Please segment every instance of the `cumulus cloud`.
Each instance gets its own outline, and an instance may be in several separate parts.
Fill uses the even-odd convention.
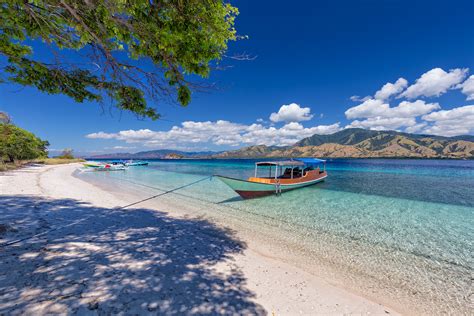
[[[386,100],[390,98],[392,96],[398,94],[404,90],[408,85],[408,81],[407,80],[403,78],[399,78],[395,83],[387,83],[379,90],[375,93],[375,99],[382,100]]]
[[[344,113],[348,119],[365,118],[384,115],[389,109],[389,105],[382,100],[369,99],[358,105],[349,109]]]
[[[435,68],[427,72],[417,79],[415,83],[407,88],[404,92],[399,95],[399,97],[405,97],[411,99],[423,96],[428,97],[439,96],[463,81],[468,71],[467,67],[463,69],[459,68],[450,70],[447,72],[440,68]]]
[[[467,96],[467,100],[474,100],[474,75],[472,75],[463,82],[468,72],[467,68],[452,69],[447,72],[440,68],[434,68],[424,73],[409,87],[406,79],[400,78],[395,82],[386,84],[371,97],[362,99],[354,95],[350,99],[361,103],[345,111],[346,118],[352,121],[346,127],[354,127],[381,130],[396,129],[411,133],[423,133],[449,136],[472,133],[474,124],[472,110],[472,106],[465,106],[446,111],[441,109],[440,105],[436,102],[428,103],[422,100],[404,101],[395,106],[390,106],[389,99],[392,97],[412,99],[419,97],[428,97],[439,96],[451,89],[459,89]]]
[[[396,117],[392,118],[380,117],[372,117],[361,121],[360,120],[356,120],[352,122],[345,128],[362,128],[376,130],[396,130],[402,127],[407,127],[416,125],[416,119],[411,117],[411,118]]]
[[[416,125],[408,126],[405,130],[405,132],[410,133],[418,133],[422,132],[422,131],[427,125],[426,121],[421,123],[415,124]]]
[[[425,133],[438,135],[449,136],[468,134],[474,132],[474,105],[469,105],[460,107],[449,110],[443,110],[424,115],[422,118],[426,121],[432,124],[423,130]]]
[[[295,122],[286,123],[282,128],[268,127],[268,128],[259,124],[250,125],[247,131],[242,134],[241,141],[248,145],[255,144],[278,145],[282,146],[294,144],[295,143],[303,138],[311,136],[315,134],[330,134],[340,130],[340,124],[336,123],[331,125],[322,125],[309,128],[305,128],[302,124]]]
[[[363,102],[372,98],[371,96],[367,96],[363,97],[363,98],[357,95],[354,95],[350,97],[350,100],[354,102]]]
[[[182,123],[181,126],[173,126],[169,131],[154,131],[147,129],[121,131],[116,133],[108,133],[100,132],[87,135],[85,137],[96,139],[114,139],[131,143],[139,143],[145,146],[151,147],[172,148],[200,148],[204,144],[211,143],[215,145],[237,146],[242,145],[256,145],[260,144],[273,145],[290,145],[306,137],[316,134],[328,134],[336,132],[340,130],[340,124],[336,123],[331,125],[323,125],[307,128],[297,122],[291,122],[286,124],[279,128],[272,126],[268,127],[261,124],[256,123],[249,125],[240,124],[222,120],[214,122],[209,121],[203,122],[187,121]]]
[[[467,96],[467,100],[474,100],[474,75],[472,75],[461,84],[455,87],[462,90],[460,91]]]
[[[303,108],[299,105],[295,103],[292,103],[288,105],[282,105],[278,112],[270,114],[270,120],[273,122],[297,122],[310,120],[313,116],[311,113],[310,115],[311,109],[308,107]]]
[[[427,103],[421,100],[417,100],[413,102],[405,101],[401,102],[397,107],[390,108],[388,113],[384,114],[388,117],[405,117],[403,118],[415,117],[429,113],[435,110],[441,109],[439,103]]]
[[[111,134],[100,131],[100,132],[93,133],[86,135],[87,138],[94,139],[112,139],[114,138],[113,134]]]
[[[382,100],[371,99],[366,101],[359,105],[349,109],[345,112],[347,119],[365,119],[352,121],[347,127],[354,127],[381,130],[398,129],[404,127],[412,127],[418,124],[416,120],[417,117],[431,112],[440,109],[439,103],[427,103],[422,100],[417,100],[413,102],[406,101],[400,102],[398,106],[394,107],[390,107],[390,105]]]

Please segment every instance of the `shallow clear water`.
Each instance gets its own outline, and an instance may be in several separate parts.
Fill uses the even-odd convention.
[[[233,209],[233,215],[243,218],[261,217],[282,229],[293,232],[318,256],[324,255],[331,262],[352,274],[356,271],[380,283],[386,282],[397,287],[394,296],[418,295],[421,300],[430,300],[432,304],[446,304],[438,311],[443,312],[467,311],[472,297],[472,278],[474,266],[474,161],[434,160],[372,160],[356,159],[350,160],[336,159],[327,162],[328,176],[326,181],[317,185],[285,193],[280,197],[273,196],[251,200],[242,200],[228,187],[216,179],[206,179],[196,184],[182,188],[175,192],[191,198],[212,202],[219,207]],[[95,172],[83,173],[84,177],[97,180],[116,180],[146,188],[147,192],[172,190],[214,174],[243,178],[252,175],[255,160],[153,160],[148,167],[131,167],[127,171],[105,173]]]

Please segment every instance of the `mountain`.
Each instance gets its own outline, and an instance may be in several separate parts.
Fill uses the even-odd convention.
[[[175,150],[162,149],[162,150],[145,151],[134,153],[114,153],[98,155],[93,156],[88,158],[93,159],[169,159],[190,158],[194,158],[207,157],[216,154],[216,152],[207,151],[199,152],[187,152]]]
[[[327,143],[334,143],[344,145],[355,145],[367,139],[378,137],[387,141],[393,140],[398,136],[402,136],[407,138],[419,140],[427,138],[442,141],[462,140],[474,142],[474,136],[470,135],[466,135],[451,137],[436,136],[432,135],[418,134],[413,134],[394,131],[381,131],[369,130],[358,128],[348,128],[332,134],[326,135],[320,135],[316,134],[310,137],[303,139],[295,144],[295,146],[318,146]]]
[[[474,136],[468,135],[449,137],[403,133],[395,131],[377,131],[355,128],[351,128],[327,135],[315,135],[303,139],[292,146],[285,147],[267,146],[263,145],[246,147],[241,149],[214,154],[212,158],[234,158],[287,157],[300,157],[311,156],[333,158],[455,158],[474,159]]]

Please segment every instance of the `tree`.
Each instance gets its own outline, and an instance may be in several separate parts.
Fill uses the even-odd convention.
[[[65,159],[74,159],[73,150],[74,149],[68,148],[64,148],[60,156],[58,156],[58,158]]]
[[[2,68],[4,80],[35,87],[41,91],[52,94],[66,94],[78,102],[91,101],[102,101],[109,98],[116,107],[153,119],[160,118],[156,110],[148,105],[146,99],[157,101],[172,97],[184,106],[190,102],[192,89],[197,89],[201,86],[186,79],[187,75],[209,76],[213,61],[218,61],[224,56],[228,42],[238,39],[233,25],[238,10],[222,0],[73,0],[1,0],[0,11],[0,53],[6,57],[7,65]],[[53,57],[48,60],[41,60],[25,42],[35,40],[49,46]],[[61,54],[65,51],[77,51],[81,56],[81,63]]]
[[[11,124],[0,123],[0,160],[9,162],[13,162],[20,160],[43,158],[47,157],[47,152],[46,148],[50,145],[47,141],[43,141],[32,133]]]

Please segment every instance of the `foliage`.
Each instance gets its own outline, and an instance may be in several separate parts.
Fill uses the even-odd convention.
[[[65,148],[62,152],[57,158],[62,159],[74,159],[73,150],[74,149],[69,148]]]
[[[0,160],[8,162],[13,162],[20,160],[42,158],[47,156],[46,147],[50,145],[47,141],[43,141],[32,133],[18,127],[12,124],[6,124],[2,123],[0,126]]]
[[[222,0],[118,0],[114,1],[98,0],[29,0],[2,0],[0,7],[0,52],[9,61],[3,69],[5,79],[22,85],[33,86],[44,92],[52,94],[66,94],[78,102],[91,101],[102,101],[108,96],[115,106],[135,113],[140,116],[158,119],[160,114],[146,103],[147,97],[156,101],[175,96],[181,105],[187,105],[191,98],[191,89],[198,89],[202,86],[187,81],[185,75],[209,76],[212,62],[222,59],[229,41],[238,39],[233,24],[238,10]],[[32,47],[26,44],[31,39],[40,40],[51,48],[54,58],[45,62],[34,56]],[[70,61],[60,54],[64,50],[74,50],[87,54],[81,58],[85,63]]]

